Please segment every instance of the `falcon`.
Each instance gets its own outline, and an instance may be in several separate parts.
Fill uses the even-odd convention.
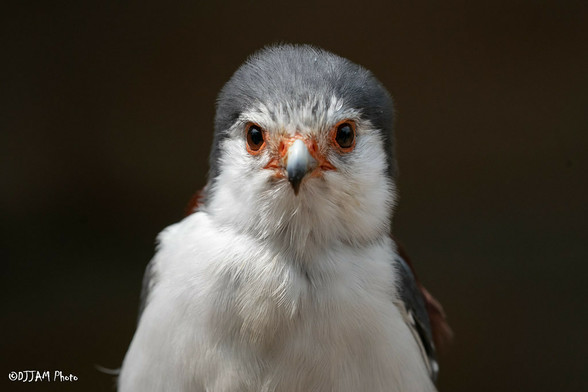
[[[393,104],[388,92],[369,70],[329,52],[308,45],[282,45],[265,48],[249,58],[223,87],[218,97],[208,183],[191,204],[188,217],[164,230],[158,237],[157,251],[146,270],[138,325],[120,371],[118,383],[120,392],[175,391],[272,391],[295,392],[322,391],[434,391],[437,372],[436,348],[451,334],[440,305],[417,281],[408,259],[391,235],[391,219],[397,198],[393,132]]]

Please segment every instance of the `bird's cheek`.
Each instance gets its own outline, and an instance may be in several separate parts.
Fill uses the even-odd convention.
[[[277,179],[278,178],[286,178],[287,176],[285,169],[279,157],[272,157],[268,163],[264,166],[264,169],[272,170],[274,173],[273,177]]]

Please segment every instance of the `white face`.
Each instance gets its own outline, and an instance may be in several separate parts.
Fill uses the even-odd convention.
[[[387,173],[387,160],[382,138],[379,132],[355,110],[345,108],[345,103],[333,96],[329,102],[311,100],[297,107],[273,106],[263,103],[242,113],[229,130],[229,135],[221,145],[219,172],[206,209],[221,224],[249,234],[255,238],[275,240],[278,246],[290,249],[302,257],[313,248],[336,241],[361,244],[376,239],[389,232],[391,215],[395,197],[395,188]],[[298,186],[294,186],[290,169],[295,163],[307,167]]]

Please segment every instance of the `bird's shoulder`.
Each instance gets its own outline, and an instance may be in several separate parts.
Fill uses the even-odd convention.
[[[180,273],[180,278],[172,276],[179,271],[189,271],[193,268],[199,268],[207,259],[207,254],[212,253],[226,245],[227,238],[223,238],[223,233],[214,226],[205,212],[195,211],[186,216],[180,221],[165,228],[157,237],[155,254],[146,266],[143,278],[141,291],[138,322],[140,321],[142,314],[150,300],[153,290],[163,281],[170,281],[174,284],[181,284],[183,278],[188,279],[189,275]],[[192,263],[195,258],[199,263]]]

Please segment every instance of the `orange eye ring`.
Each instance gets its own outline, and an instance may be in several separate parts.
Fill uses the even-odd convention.
[[[249,123],[246,128],[246,144],[247,150],[250,154],[255,155],[259,154],[266,145],[266,134],[264,130],[258,125],[253,123]]]
[[[333,146],[337,148],[340,152],[344,153],[348,153],[352,151],[355,147],[356,143],[356,126],[354,122],[348,119],[339,122],[332,128],[331,133],[331,142]]]

